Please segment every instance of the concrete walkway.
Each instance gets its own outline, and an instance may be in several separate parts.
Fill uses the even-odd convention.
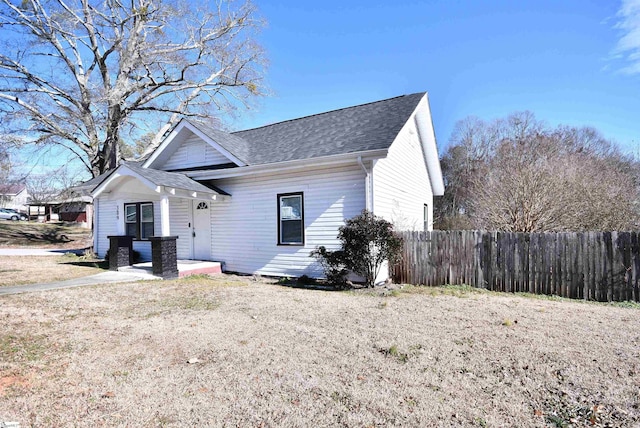
[[[112,271],[107,271],[85,277],[50,283],[32,284],[0,287],[0,296],[5,295],[59,289],[101,284],[138,281],[143,280],[157,280],[161,278],[145,273],[135,273]]]
[[[145,280],[161,280],[162,278],[152,275],[152,262],[146,262],[123,268],[118,271],[107,271],[84,277],[50,283],[30,284],[11,286],[0,286],[0,296],[13,294],[78,287],[82,286]],[[221,263],[208,261],[186,260],[177,260],[179,277],[196,274],[212,274],[222,272]],[[70,252],[81,255],[85,249],[49,249],[27,248],[0,248],[0,257],[5,256],[59,256]]]

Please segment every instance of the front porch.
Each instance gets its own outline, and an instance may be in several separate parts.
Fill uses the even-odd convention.
[[[191,275],[202,274],[214,274],[222,272],[222,263],[220,262],[193,260],[177,260],[178,276],[180,278]],[[145,262],[143,263],[139,263],[128,266],[119,267],[116,271],[128,273],[141,277],[141,279],[162,279],[162,277],[153,274],[153,269],[152,262]]]
[[[133,164],[126,163],[119,166],[93,193],[97,205],[96,215],[100,220],[94,235],[96,252],[100,255],[113,252],[112,270],[131,265],[134,259],[146,262],[153,261],[155,276],[178,277],[178,272],[175,268],[175,260],[212,260],[211,217],[211,204],[230,201],[230,195],[208,183],[204,184],[193,180],[180,173],[146,169]]]

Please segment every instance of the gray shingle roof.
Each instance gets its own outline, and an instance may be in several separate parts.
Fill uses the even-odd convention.
[[[383,149],[388,149],[425,94],[421,92],[336,110],[281,122],[252,129],[229,133],[221,131],[199,121],[188,121],[194,126],[247,165],[256,165]],[[157,185],[192,191],[225,193],[208,183],[199,183],[178,172],[169,172],[141,167],[142,162],[122,162],[136,173]],[[110,171],[79,186],[94,189],[102,183],[111,173]]]
[[[180,173],[168,172],[160,170],[145,168],[136,163],[125,162],[124,165],[136,173],[158,186],[170,187],[188,191],[227,194],[225,193],[216,191],[215,189],[207,186],[189,178],[185,175]]]
[[[219,144],[239,159],[246,163],[247,163],[247,159],[251,159],[252,146],[248,141],[236,135],[225,132],[212,127],[200,121],[188,121],[206,135]]]
[[[189,122],[248,165],[266,164],[287,161],[388,148],[426,93],[422,92],[335,110],[281,122],[257,128],[229,133],[222,132],[199,122]]]
[[[98,176],[84,182],[75,186],[73,186],[68,189],[68,193],[75,195],[85,196],[90,195],[92,191],[111,175],[115,170],[108,170],[108,171]]]
[[[11,196],[16,195],[25,190],[26,186],[25,184],[0,184],[0,194],[3,195],[7,195]]]

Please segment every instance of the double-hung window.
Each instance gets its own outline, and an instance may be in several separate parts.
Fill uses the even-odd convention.
[[[149,202],[143,203],[132,203],[124,205],[125,221],[125,229],[126,235],[132,236],[136,239],[148,239],[149,237],[154,235],[154,224],[153,203]]]
[[[298,193],[278,194],[277,198],[278,204],[278,245],[304,245],[304,209],[303,192]]]

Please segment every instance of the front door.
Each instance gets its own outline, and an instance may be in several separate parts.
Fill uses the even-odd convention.
[[[209,202],[193,200],[193,252],[195,260],[209,260],[211,256],[211,222],[209,206]]]

